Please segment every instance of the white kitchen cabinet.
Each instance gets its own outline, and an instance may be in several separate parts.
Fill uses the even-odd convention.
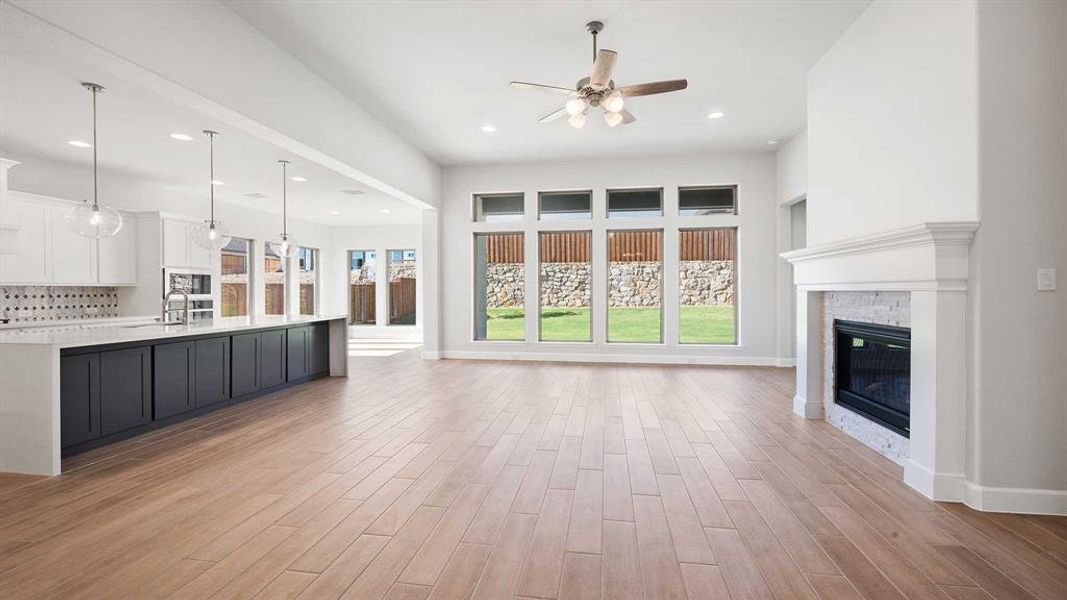
[[[190,241],[190,232],[187,222],[170,219],[162,219],[163,247],[163,265],[170,267],[188,267],[188,248]]]
[[[117,235],[99,240],[98,252],[99,256],[98,279],[101,284],[112,285],[135,285],[137,273],[137,243],[138,221],[130,215],[126,215],[123,226]]]
[[[24,202],[10,199],[5,201],[0,214],[4,227],[0,234],[4,236],[5,253],[0,254],[0,283],[29,284],[46,284],[52,281],[50,234],[50,206]]]
[[[69,227],[66,217],[70,210],[69,206],[51,207],[52,271],[52,281],[58,284],[94,284],[98,282],[97,273],[97,240],[79,235]]]
[[[165,267],[178,267],[208,270],[212,268],[212,252],[199,246],[193,242],[192,234],[195,227],[195,223],[165,217],[162,221],[163,237],[163,261]]]

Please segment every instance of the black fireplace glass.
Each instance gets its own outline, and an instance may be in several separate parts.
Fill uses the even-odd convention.
[[[883,325],[835,320],[835,402],[862,414],[905,436],[910,433],[910,333],[908,329]]]

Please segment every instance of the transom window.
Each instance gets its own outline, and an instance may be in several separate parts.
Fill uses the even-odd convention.
[[[613,218],[640,217],[657,217],[663,215],[662,204],[663,188],[654,188],[652,189],[630,189],[608,190],[607,195],[608,217]]]

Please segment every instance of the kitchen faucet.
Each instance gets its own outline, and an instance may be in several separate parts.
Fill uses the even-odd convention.
[[[182,316],[180,324],[185,325],[189,325],[189,293],[182,289],[176,287],[169,290],[162,300],[162,321],[164,325],[175,324],[168,321],[169,312],[168,307],[171,296],[175,294],[180,294],[183,299],[183,303]]]

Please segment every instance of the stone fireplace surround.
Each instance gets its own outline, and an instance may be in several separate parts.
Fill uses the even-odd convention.
[[[831,301],[831,308],[845,296],[834,296],[840,292],[906,292],[910,295],[909,312],[911,331],[911,435],[904,464],[904,482],[934,500],[962,502],[968,497],[965,474],[967,395],[967,286],[969,274],[970,244],[979,223],[965,220],[961,222],[929,222],[902,229],[829,243],[784,253],[782,257],[792,263],[797,294],[796,311],[797,367],[794,412],[808,418],[825,418],[827,375],[825,340],[826,300]],[[834,423],[834,413],[830,411],[829,420]]]

